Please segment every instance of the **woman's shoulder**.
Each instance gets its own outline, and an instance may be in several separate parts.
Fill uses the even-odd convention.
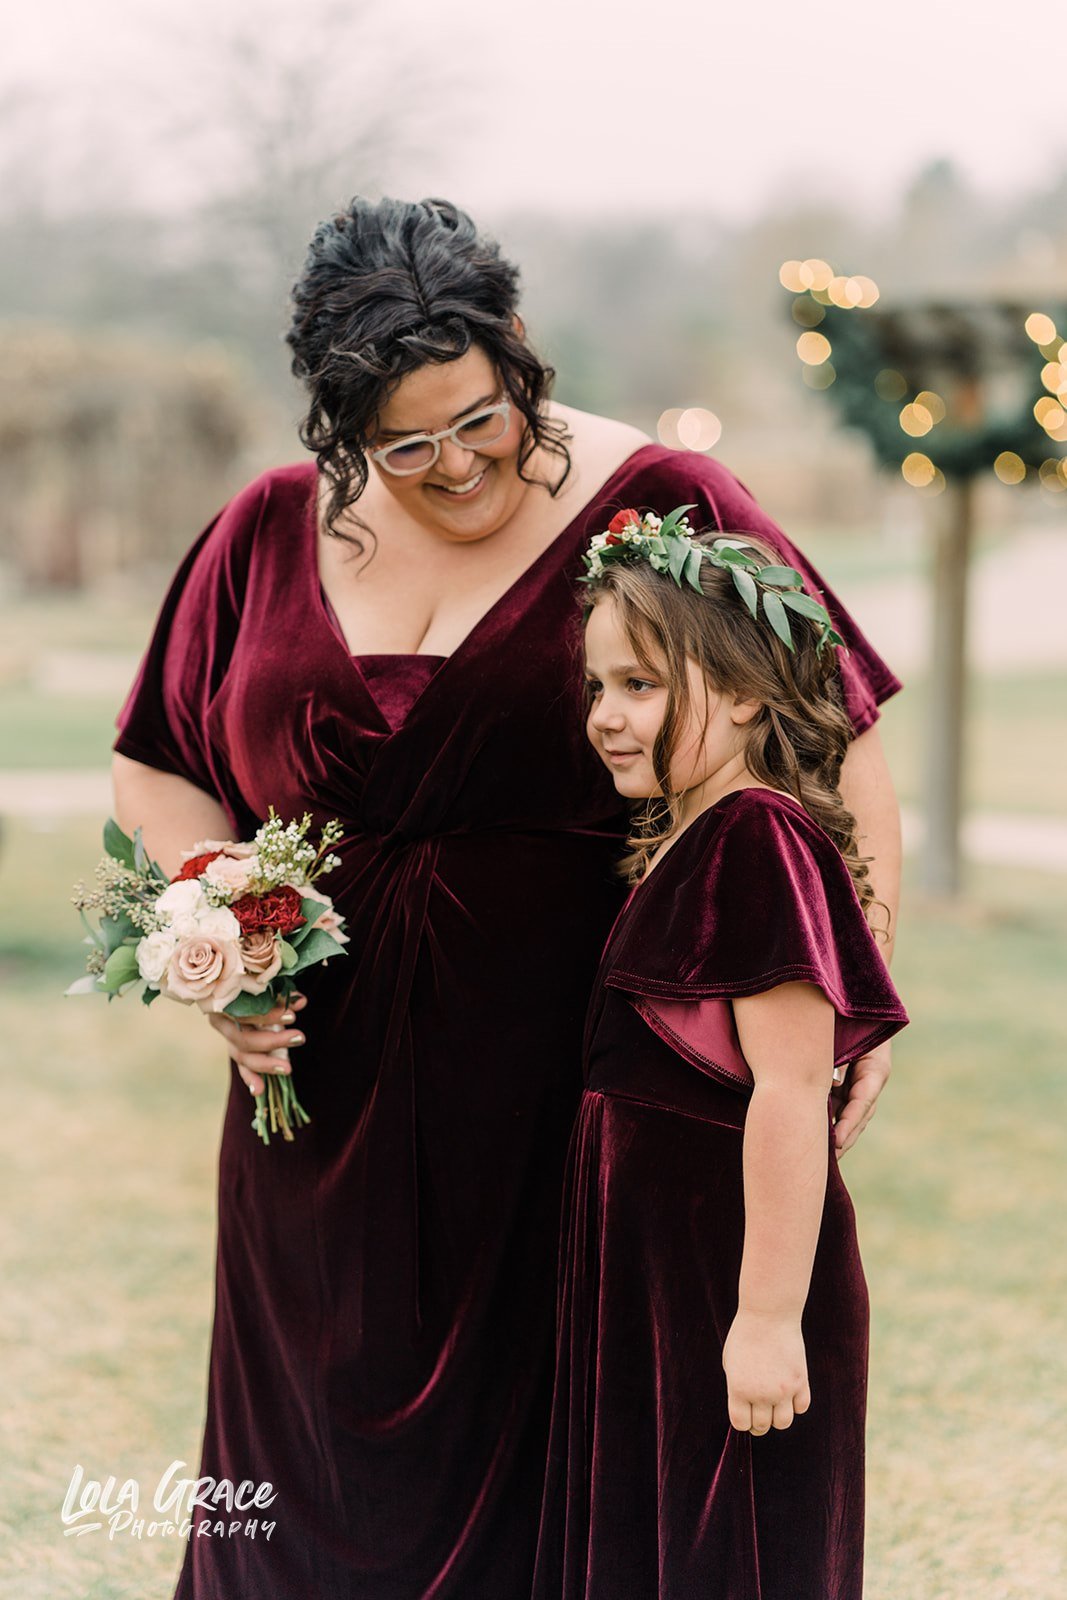
[[[637,509],[653,509],[661,514],[677,505],[691,503],[698,509],[690,519],[695,525],[710,518],[722,529],[751,529],[756,524],[770,523],[750,491],[722,461],[703,453],[668,447],[649,440],[627,463],[624,482],[619,485],[620,492],[632,500]]]

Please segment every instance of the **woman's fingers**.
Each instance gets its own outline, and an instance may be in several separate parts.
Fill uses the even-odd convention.
[[[790,1427],[794,1419],[794,1405],[791,1398],[774,1404],[772,1415],[772,1427],[777,1430],[784,1430]]]
[[[755,1436],[760,1436],[768,1432],[772,1424],[773,1408],[769,1402],[759,1401],[751,1405],[751,1420],[749,1431]]]
[[[810,1387],[805,1383],[793,1398],[792,1404],[793,1410],[796,1415],[804,1414],[809,1410],[811,1403]]]
[[[289,1005],[280,1003],[269,1012],[250,1019],[237,1019],[221,1013],[208,1013],[210,1023],[226,1041],[230,1057],[235,1063],[241,1079],[254,1095],[265,1093],[265,1074],[288,1074],[291,1070],[288,1049],[305,1043],[303,1033],[288,1026],[296,1020],[296,1013],[306,1005],[306,997],[294,994]]]
[[[878,1098],[891,1072],[891,1046],[887,1043],[879,1046],[853,1063],[848,1075],[848,1098],[835,1120],[834,1135],[836,1150],[839,1157],[851,1149],[873,1116]]]
[[[741,1401],[728,1394],[728,1412],[731,1424],[737,1431],[746,1432],[751,1428],[752,1410],[750,1403]]]

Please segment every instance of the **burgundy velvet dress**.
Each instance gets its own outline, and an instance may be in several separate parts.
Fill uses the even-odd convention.
[[[731,1428],[721,1356],[736,1311],[744,1231],[742,1135],[752,1077],[738,1040],[730,999],[798,980],[819,985],[836,1009],[835,1065],[849,1062],[907,1022],[837,848],[796,801],[761,788],[730,792],[697,818],[622,910],[601,961],[587,1026],[586,1082],[569,1158],[562,1230],[557,1372],[534,1597],[542,1600],[858,1600],[862,1589],[864,1448],[868,1304],[850,1200],[831,1148],[824,1210],[803,1325],[813,1404],[790,1428],[756,1438]]]
[[[268,811],[344,821],[343,864],[327,882],[352,935],[347,954],[310,975],[293,1073],[313,1122],[290,1143],[261,1144],[250,1131],[251,1099],[234,1068],[220,1151],[216,1295],[201,1473],[274,1483],[276,1528],[271,1540],[192,1536],[177,1592],[181,1600],[510,1600],[530,1591],[551,1397],[559,1207],[567,1143],[580,1093],[582,1021],[601,948],[622,897],[612,870],[624,824],[614,789],[583,735],[576,584],[584,544],[621,507],[699,502],[694,521],[762,533],[799,564],[794,549],[729,473],[714,461],[649,445],[629,457],[448,658],[351,657],[325,608],[316,561],[314,465],[270,471],[235,498],[198,540],[178,572],[121,720],[116,748],[130,758],[183,776],[222,802],[237,837],[248,837]],[[841,668],[857,732],[898,684],[830,593],[825,596],[853,650]]]

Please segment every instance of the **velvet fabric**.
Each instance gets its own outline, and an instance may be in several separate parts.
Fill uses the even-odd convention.
[[[907,1022],[838,851],[796,801],[760,788],[729,793],[694,821],[622,910],[603,956],[590,1007],[585,1058],[586,1082],[569,1158],[563,1214],[556,1383],[534,1597],[546,1600],[859,1600],[862,1588],[868,1304],[851,1203],[831,1147],[824,1209],[803,1324],[813,1405],[790,1429],[755,1438],[730,1427],[721,1355],[737,1306],[744,1233],[743,1130],[753,1078],[740,1048],[729,1000],[797,980],[818,984],[839,1015],[836,1057],[846,1060]]]
[[[352,935],[347,955],[310,974],[293,1072],[313,1123],[290,1144],[261,1145],[250,1130],[251,1101],[234,1068],[220,1149],[216,1297],[201,1473],[274,1482],[272,1539],[191,1537],[177,1600],[355,1600],[506,1600],[529,1593],[537,1531],[551,1385],[559,1205],[568,1137],[580,1091],[582,1021],[603,940],[623,898],[612,870],[625,823],[613,787],[583,735],[575,588],[586,540],[622,506],[700,502],[699,518],[772,536],[786,560],[797,554],[727,471],[708,459],[646,446],[620,466],[446,660],[352,658],[327,614],[317,568],[313,464],[271,471],[235,498],[199,539],[177,573],[121,721],[116,749],[135,760],[181,775],[222,801],[237,837],[248,837],[273,804],[281,814],[343,819],[342,865],[327,882]],[[829,593],[826,598],[853,650],[842,666],[846,696],[858,731],[897,683]]]

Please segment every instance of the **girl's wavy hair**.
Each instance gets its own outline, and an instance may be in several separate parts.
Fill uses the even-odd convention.
[[[834,648],[817,655],[818,623],[790,612],[794,652],[785,646],[762,616],[754,620],[735,588],[729,572],[702,561],[700,576],[702,593],[681,587],[643,561],[611,564],[584,588],[586,605],[614,600],[623,629],[642,667],[665,681],[667,710],[653,749],[653,766],[661,792],[637,812],[635,829],[619,869],[630,884],[643,874],[652,851],[677,833],[681,819],[681,795],[670,790],[669,769],[692,708],[687,662],[692,659],[709,689],[760,702],[760,709],[741,729],[745,765],[755,778],[796,798],[836,845],[849,868],[864,914],[876,905],[889,909],[875,897],[866,857],[859,856],[855,818],[845,807],[838,787],[842,765],[853,731],[844,703]],[[730,536],[766,564],[779,564],[779,554],[761,539],[743,534]],[[718,529],[700,539],[723,536]]]
[[[549,491],[556,495],[572,469],[565,425],[543,413],[556,373],[539,360],[515,325],[519,275],[494,241],[479,234],[470,216],[446,200],[428,199],[417,203],[386,199],[375,203],[356,196],[345,209],[318,225],[302,273],[292,291],[293,316],[286,340],[292,351],[291,371],[305,384],[311,400],[299,434],[331,486],[325,508],[326,531],[363,549],[363,541],[339,530],[339,520],[364,490],[368,476],[367,449],[379,412],[402,379],[425,364],[455,361],[473,347],[481,348],[494,365],[508,396],[526,419],[517,461],[520,478],[537,447],[563,460],[563,473]]]

